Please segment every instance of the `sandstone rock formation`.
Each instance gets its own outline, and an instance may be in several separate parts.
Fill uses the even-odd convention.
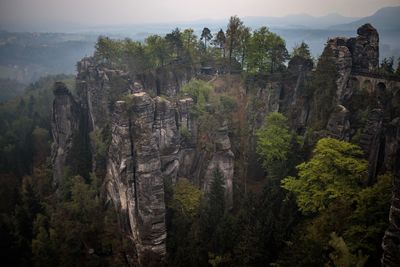
[[[76,163],[83,164],[85,162],[78,162],[83,159],[77,156],[77,150],[85,149],[88,144],[86,128],[85,127],[84,115],[82,115],[82,108],[72,95],[64,83],[57,82],[54,87],[54,92],[55,98],[53,103],[52,126],[53,143],[52,148],[52,161],[54,182],[57,186],[61,181],[68,171],[75,171],[70,169],[71,168],[79,169]]]
[[[230,140],[227,134],[228,127],[224,124],[219,130],[216,139],[216,151],[213,155],[212,158],[207,167],[204,179],[204,191],[209,193],[210,185],[214,177],[214,172],[218,170],[222,175],[224,179],[225,194],[226,208],[228,209],[232,208],[233,204],[233,185],[234,163],[234,155],[231,149],[231,145]]]
[[[110,131],[111,141],[106,158],[105,183],[108,198],[113,204],[118,212],[121,229],[134,243],[136,250],[136,261],[140,263],[148,252],[162,260],[166,253],[166,238],[164,182],[175,184],[179,177],[185,177],[201,188],[206,188],[213,177],[205,172],[219,167],[225,178],[227,204],[232,206],[233,192],[232,186],[234,157],[232,153],[226,127],[221,130],[216,141],[216,151],[210,153],[197,148],[197,124],[191,116],[191,110],[194,105],[193,99],[189,97],[178,98],[150,97],[150,94],[162,92],[168,96],[175,96],[180,87],[190,76],[191,71],[155,73],[154,80],[149,80],[149,75],[142,82],[134,81],[126,72],[110,69],[96,64],[92,58],[85,58],[78,63],[77,88],[76,98],[63,86],[57,85],[53,111],[54,157],[55,182],[63,178],[63,171],[68,165],[71,148],[78,145],[74,137],[79,135],[82,140],[86,140],[86,147],[89,153],[88,163],[93,162],[88,171],[95,172],[98,167],[96,163],[97,146],[89,140],[89,131]]]
[[[123,226],[131,235],[138,252],[139,263],[144,252],[151,251],[163,257],[166,253],[165,244],[166,235],[165,220],[164,186],[161,171],[161,163],[156,138],[153,131],[155,103],[145,92],[132,94],[130,104],[123,101],[117,101],[112,120],[112,142],[109,151],[106,180],[108,194],[124,220]]]
[[[328,136],[341,140],[349,141],[350,137],[350,131],[349,112],[344,106],[340,105],[339,104],[331,114],[327,125]]]
[[[376,29],[370,24],[366,24],[357,29],[358,37],[348,39],[347,44],[352,55],[353,65],[353,70],[359,72],[369,72],[373,70],[378,67],[379,61],[379,35]]]

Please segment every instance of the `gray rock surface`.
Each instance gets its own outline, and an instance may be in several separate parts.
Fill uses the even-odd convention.
[[[54,88],[54,94],[55,96],[53,104],[52,125],[51,124],[53,137],[52,152],[53,180],[54,184],[58,185],[64,176],[69,164],[68,159],[70,159],[72,155],[73,144],[74,137],[79,136],[80,124],[79,115],[81,111],[80,107],[64,83],[56,82]]]
[[[352,55],[348,47],[346,46],[347,38],[343,37],[337,37],[335,38],[329,39],[325,48],[322,54],[328,54],[332,53],[332,58],[336,64],[336,67],[338,76],[336,81],[337,87],[336,93],[337,99],[342,100],[344,95],[346,94],[345,89],[347,85],[347,82],[350,76],[352,68],[353,61],[352,60]]]
[[[369,72],[373,70],[378,67],[379,63],[379,35],[376,29],[370,24],[366,24],[357,29],[358,36],[354,38],[350,38],[347,43],[347,45],[352,53],[353,65],[353,70],[359,72]]]
[[[234,164],[234,155],[231,149],[231,144],[228,135],[227,131],[228,129],[226,125],[225,125],[219,129],[216,139],[215,143],[216,147],[216,152],[212,156],[211,160],[208,165],[205,174],[204,179],[204,183],[203,187],[205,192],[209,192],[210,186],[214,177],[214,171],[219,170],[224,178],[225,196],[226,209],[231,209],[233,205],[233,186]]]
[[[341,140],[349,141],[350,137],[350,131],[349,112],[344,106],[340,105],[339,104],[331,114],[327,125],[328,136],[334,138]]]
[[[139,261],[147,250],[151,251],[162,257],[166,254],[165,241],[166,237],[165,218],[164,183],[161,171],[161,164],[156,136],[153,132],[155,105],[154,101],[144,92],[132,94],[129,104],[123,101],[117,101],[115,112],[112,119],[112,141],[109,152],[106,179],[108,195],[112,199],[122,218],[126,218],[124,229],[128,229],[137,249]]]
[[[389,215],[389,226],[385,233],[382,244],[383,251],[382,266],[389,267],[396,267],[400,266],[400,116],[392,120],[386,132],[386,148],[385,161],[387,170],[391,171],[395,174],[394,178],[392,196],[391,205]]]

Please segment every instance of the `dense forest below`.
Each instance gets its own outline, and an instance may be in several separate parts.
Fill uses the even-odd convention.
[[[4,266],[361,266],[399,266],[398,242],[388,243],[391,233],[399,238],[395,200],[398,196],[400,151],[400,66],[394,66],[394,57],[379,60],[379,35],[369,23],[359,28],[357,38],[331,38],[319,59],[312,58],[307,43],[301,42],[289,53],[284,39],[266,27],[252,30],[234,15],[226,27],[214,33],[206,26],[198,37],[192,29],[175,29],[164,36],[152,34],[142,42],[129,39],[117,40],[102,36],[98,38],[93,56],[83,58],[77,65],[78,75],[55,75],[42,78],[25,89],[24,94],[0,104],[0,252]]]

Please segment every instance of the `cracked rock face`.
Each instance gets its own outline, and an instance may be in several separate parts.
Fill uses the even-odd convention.
[[[111,119],[112,108],[116,100],[117,100],[124,94],[130,91],[138,90],[139,85],[136,86],[130,79],[128,73],[118,70],[109,69],[105,67],[100,67],[95,65],[91,58],[85,58],[78,62],[77,89],[78,93],[83,103],[88,111],[92,129],[97,129],[105,126]]]
[[[213,155],[207,167],[204,179],[204,191],[209,193],[210,186],[214,177],[214,172],[218,169],[221,173],[224,178],[226,208],[228,209],[232,208],[233,204],[233,186],[234,164],[234,155],[231,149],[231,145],[230,140],[227,133],[228,127],[224,126],[219,129],[216,139],[216,151]]]
[[[164,190],[163,177],[161,171],[161,164],[156,137],[153,133],[155,103],[145,92],[132,94],[130,104],[123,101],[118,101],[112,119],[112,142],[109,152],[106,178],[108,194],[120,212],[120,216],[125,219],[123,229],[129,230],[136,246],[139,260],[146,251],[151,251],[163,257],[166,253],[165,242],[166,236]]]
[[[80,107],[70,92],[64,84],[60,82],[56,82],[54,89],[55,98],[53,104],[52,133],[54,142],[52,146],[52,159],[54,183],[58,185],[63,177],[68,166],[68,159],[72,156],[71,153],[73,146],[73,140],[75,136],[79,135],[79,130],[80,123],[79,119]]]
[[[169,95],[175,95],[184,82],[190,78],[190,71],[184,70],[179,73],[166,72],[140,83],[132,81],[127,73],[97,65],[92,58],[85,58],[78,63],[77,94],[76,100],[63,84],[56,84],[52,128],[54,141],[53,152],[54,179],[56,183],[62,180],[65,168],[74,165],[73,173],[79,173],[79,159],[74,161],[74,149],[83,147],[89,156],[85,162],[87,171],[96,172],[100,165],[96,164],[96,145],[89,139],[89,132],[98,130],[110,135],[111,142],[103,162],[105,175],[104,183],[107,190],[107,197],[116,208],[121,230],[134,244],[136,257],[132,260],[142,266],[141,261],[150,255],[156,255],[162,262],[166,252],[166,236],[164,188],[164,180],[174,184],[180,176],[187,178],[199,187],[207,190],[213,178],[213,171],[218,168],[225,178],[227,208],[232,207],[234,158],[226,125],[221,128],[215,141],[215,151],[205,151],[197,146],[197,122],[192,118],[191,111],[195,104],[192,98],[170,99],[163,97],[150,97],[147,91],[165,92]],[[153,83],[154,87],[148,88]]]
[[[159,147],[163,154],[167,154],[174,151],[178,148],[179,143],[179,139],[177,123],[177,111],[175,105],[170,101],[166,99],[160,97],[156,97],[155,102],[155,120],[154,129]]]
[[[354,38],[349,39],[348,45],[352,53],[353,59],[353,70],[361,72],[369,72],[375,69],[379,64],[379,35],[376,29],[370,24],[366,24],[357,29],[358,36]]]
[[[340,105],[338,105],[335,109],[335,111],[331,113],[327,126],[328,134],[328,136],[341,140],[349,141],[350,137],[350,131],[349,112],[344,106]]]
[[[382,266],[389,267],[395,267],[400,266],[400,194],[400,116],[391,121],[389,128],[386,133],[386,153],[385,160],[387,169],[392,171],[395,173],[393,187],[391,205],[389,215],[389,226],[385,233],[382,244],[383,251]]]
[[[336,64],[336,68],[338,73],[337,81],[336,79],[337,89],[336,93],[338,100],[342,100],[344,95],[347,95],[345,90],[347,86],[347,82],[350,76],[352,68],[353,61],[352,60],[352,55],[349,49],[346,45],[347,38],[338,37],[329,40],[324,52],[324,53],[328,52],[325,50],[330,49],[333,53],[334,57],[333,58]]]

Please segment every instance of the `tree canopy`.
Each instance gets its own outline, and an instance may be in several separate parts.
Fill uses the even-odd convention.
[[[285,178],[282,183],[284,188],[293,192],[296,196],[300,210],[304,212],[315,212],[325,210],[332,201],[341,200],[341,201],[350,202],[354,200],[362,186],[367,180],[367,162],[362,157],[363,153],[358,146],[342,141],[330,138],[324,138],[319,140],[313,153],[313,156],[310,161],[298,165],[299,178],[291,177]]]

